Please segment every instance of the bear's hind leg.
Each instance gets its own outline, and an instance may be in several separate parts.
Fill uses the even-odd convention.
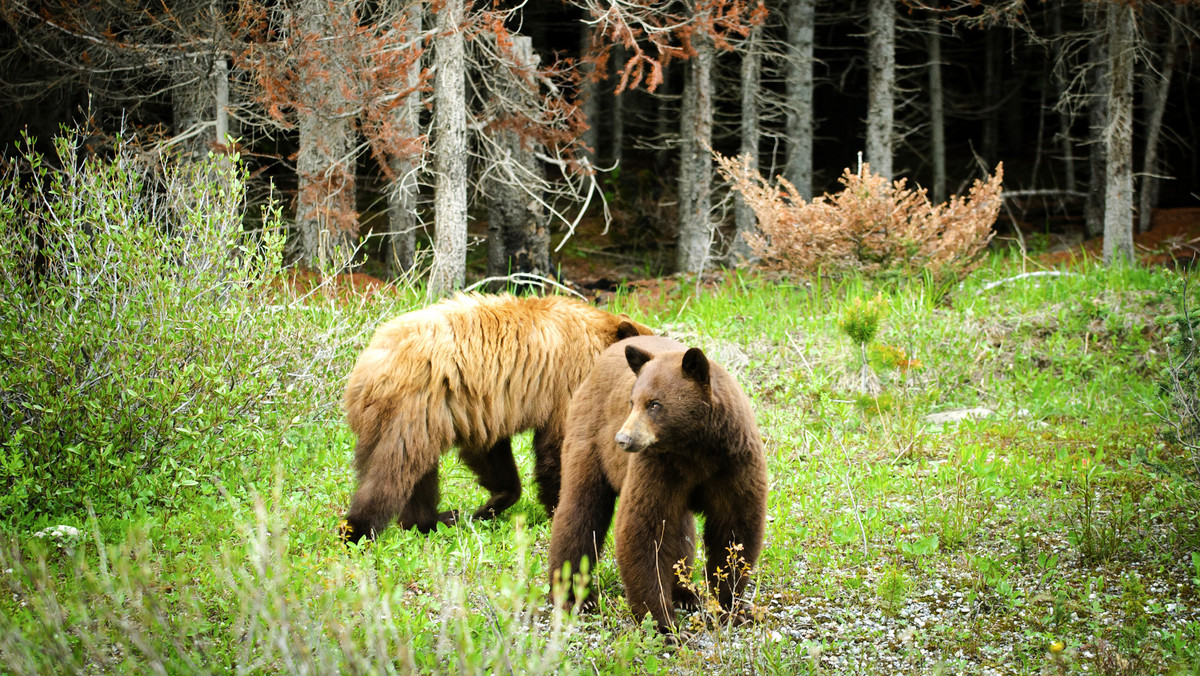
[[[483,451],[471,449],[463,449],[460,456],[466,465],[477,475],[479,484],[490,492],[490,498],[474,512],[473,518],[483,520],[493,518],[518,501],[521,494],[521,486],[519,473],[512,452],[510,439],[505,438],[498,442],[490,449]]]
[[[407,529],[415,528],[422,533],[428,533],[435,529],[440,522],[451,526],[456,524],[458,516],[456,511],[437,512],[437,507],[440,497],[438,467],[436,465],[415,484],[408,503],[401,512],[398,521],[399,527]]]
[[[548,516],[553,516],[559,502],[562,478],[561,459],[563,439],[562,424],[556,420],[543,427],[535,430],[533,437],[535,460],[534,474],[538,489],[539,501],[543,506]]]

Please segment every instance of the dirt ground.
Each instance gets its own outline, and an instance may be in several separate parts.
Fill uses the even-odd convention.
[[[637,251],[615,242],[594,219],[584,219],[572,237],[552,258],[558,265],[564,283],[588,298],[603,303],[620,286],[624,285],[645,303],[652,305],[664,299],[681,283],[709,286],[718,284],[725,274],[719,270],[706,274],[697,282],[660,274],[663,267],[669,264],[670,249],[655,241],[649,251]],[[1142,265],[1194,265],[1200,257],[1200,208],[1157,209],[1153,215],[1151,229],[1133,238]],[[306,270],[292,269],[288,279],[297,291],[346,302],[361,302],[388,287],[385,280],[364,272],[344,273],[322,286],[320,275]],[[1103,255],[1103,237],[1084,240],[1068,233],[1053,236],[1047,251],[1033,257],[1048,267],[1067,265]],[[1032,233],[1025,233],[1027,245],[1036,236]],[[469,277],[480,277],[473,271],[468,271]]]
[[[1145,265],[1194,265],[1200,256],[1200,207],[1193,208],[1159,209],[1154,211],[1148,232],[1135,234],[1134,243],[1141,263]],[[1088,257],[1100,258],[1103,250],[1103,236],[1060,247],[1037,257],[1039,261],[1049,266],[1059,265]]]

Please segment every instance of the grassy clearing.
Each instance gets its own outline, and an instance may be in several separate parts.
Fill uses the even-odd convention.
[[[986,284],[1021,272],[1020,262],[996,255],[958,288],[858,280],[786,285],[736,273],[702,294],[683,284],[651,304],[620,296],[614,307],[709,352],[733,371],[753,400],[767,445],[772,483],[767,540],[753,590],[761,621],[738,630],[712,629],[672,652],[628,617],[614,560],[607,558],[595,573],[603,594],[600,612],[575,618],[550,611],[546,582],[549,520],[529,494],[499,520],[421,535],[390,528],[378,542],[348,551],[336,540],[336,527],[352,492],[351,436],[331,406],[317,406],[278,443],[200,478],[175,508],[128,516],[69,514],[14,523],[0,537],[0,663],[13,672],[114,670],[252,672],[599,672],[715,669],[722,672],[904,671],[1153,673],[1200,668],[1200,530],[1195,469],[1178,448],[1159,441],[1157,377],[1163,358],[1162,335],[1153,318],[1168,312],[1169,273],[1080,267],[1063,276],[1020,279],[985,290]],[[903,350],[905,371],[876,354],[871,361],[883,389],[876,397],[857,394],[860,352],[837,327],[848,298],[884,295],[890,308],[875,343]],[[326,323],[350,327],[414,305],[414,296],[380,296],[350,307],[308,299]],[[470,508],[485,497],[467,470],[449,457],[442,463],[443,505]],[[987,416],[935,425],[927,414],[986,407]],[[56,541],[33,533],[55,523],[76,526],[81,534]],[[369,334],[341,343],[347,365]],[[529,440],[522,437],[514,449],[529,476]]]

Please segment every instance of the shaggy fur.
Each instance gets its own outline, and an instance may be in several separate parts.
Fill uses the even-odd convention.
[[[535,473],[543,506],[551,514],[558,501],[563,420],[572,393],[589,372],[596,355],[619,339],[651,331],[645,327],[570,298],[460,295],[424,309],[406,313],[382,325],[356,363],[343,398],[349,424],[358,437],[354,460],[359,483],[346,519],[346,537],[352,541],[379,533],[398,515],[400,526],[428,531],[440,523],[455,524],[458,512],[437,512],[439,455],[457,444],[462,459],[492,496],[474,512],[474,518],[491,518],[517,501],[522,489],[508,438],[526,429],[534,429]]]
[[[709,587],[725,610],[732,613],[762,548],[768,486],[763,448],[749,401],[734,379],[719,365],[707,360],[702,351],[661,337],[634,337],[610,347],[597,360],[593,372],[574,395],[569,409],[563,449],[563,496],[553,523],[550,564],[552,586],[558,583],[565,563],[577,572],[586,556],[594,569],[612,517],[615,498],[620,495],[615,538],[618,564],[630,607],[638,619],[649,612],[662,632],[673,628],[675,605],[696,605],[696,594],[679,584],[674,565],[682,560],[690,571],[695,551],[696,528],[693,513],[705,514],[706,571]],[[590,606],[593,593],[583,603]],[[568,589],[568,605],[574,600]]]

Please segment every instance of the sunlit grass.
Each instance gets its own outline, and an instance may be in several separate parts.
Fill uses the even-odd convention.
[[[34,536],[42,521],[4,533],[0,557],[0,664],[17,673],[64,670],[301,672],[656,672],[666,667],[727,672],[904,671],[954,670],[1038,673],[1047,668],[1095,672],[1122,661],[1152,673],[1195,666],[1200,642],[1200,572],[1191,555],[1200,549],[1197,491],[1182,450],[1159,440],[1155,381],[1162,359],[1162,335],[1152,318],[1168,310],[1169,272],[1079,266],[1066,273],[990,284],[1032,269],[1019,260],[995,255],[953,289],[930,289],[920,280],[875,283],[858,278],[786,283],[734,272],[715,290],[681,284],[650,308],[631,295],[619,295],[612,307],[702,348],[731,367],[754,403],[766,444],[771,482],[767,542],[751,590],[764,618],[750,627],[710,634],[673,651],[629,617],[615,563],[610,555],[595,572],[602,600],[599,613],[573,618],[552,610],[545,566],[551,524],[530,487],[502,518],[422,535],[390,528],[377,542],[346,549],[336,535],[355,483],[350,461],[353,438],[329,401],[314,420],[298,421],[287,441],[199,481],[180,510],[139,515],[61,515],[54,521],[79,527],[81,539],[61,547]],[[875,342],[902,350],[911,364],[881,372],[882,393],[864,398],[854,388],[861,353],[836,325],[846,300],[879,293],[889,302]],[[486,498],[467,470],[450,456],[442,464],[443,505],[470,508]],[[988,416],[935,425],[926,415],[966,408],[989,409]],[[525,477],[531,476],[527,435],[514,446]]]

